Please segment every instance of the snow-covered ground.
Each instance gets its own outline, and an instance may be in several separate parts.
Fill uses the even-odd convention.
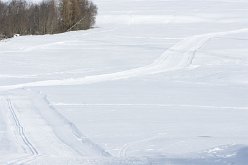
[[[90,30],[53,35],[37,36],[22,36],[0,42],[0,164],[54,164],[127,165],[165,165],[169,164],[176,165],[248,165],[248,5],[247,0],[99,0],[94,0],[99,9],[96,28]]]

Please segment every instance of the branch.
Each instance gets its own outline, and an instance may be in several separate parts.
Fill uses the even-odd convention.
[[[65,32],[68,32],[72,30],[70,29],[72,29],[76,26],[82,21],[85,19],[85,16],[82,18],[72,26]]]

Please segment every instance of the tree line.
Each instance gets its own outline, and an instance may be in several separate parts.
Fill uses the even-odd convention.
[[[95,17],[97,13],[97,8],[95,4],[88,0],[47,0],[40,3],[29,3],[24,0],[13,0],[9,2],[3,2],[0,0],[0,38],[7,38],[11,37],[15,34],[26,35],[34,35],[51,34],[64,32],[74,30],[85,30],[90,28],[94,25],[95,21]]]

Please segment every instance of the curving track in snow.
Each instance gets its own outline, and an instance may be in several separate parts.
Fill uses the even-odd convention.
[[[235,33],[247,32],[248,30],[246,27],[245,29],[241,29],[223,32],[210,33],[189,37],[181,41],[177,44],[170,48],[166,51],[157,59],[153,63],[149,65],[137,68],[124,71],[106,74],[89,76],[71,79],[55,80],[48,80],[28,83],[20,84],[5,86],[0,86],[0,91],[3,91],[15,89],[27,87],[50,86],[70,85],[74,85],[87,84],[115,80],[124,79],[142,76],[161,73],[185,68],[192,64],[196,51],[202,47],[208,40],[212,38]]]

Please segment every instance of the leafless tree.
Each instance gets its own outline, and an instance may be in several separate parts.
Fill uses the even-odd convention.
[[[38,4],[28,3],[24,0],[13,0],[9,2],[3,2],[0,0],[0,39],[6,37],[10,37],[17,33],[21,35],[34,34],[51,34],[63,32],[70,30],[82,30],[91,28],[95,22],[95,17],[97,13],[97,7],[93,3],[88,0],[60,0],[59,5],[53,0],[47,0],[42,2]]]

